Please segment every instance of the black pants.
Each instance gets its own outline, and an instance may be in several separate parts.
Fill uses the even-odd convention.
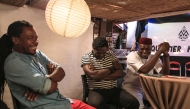
[[[118,108],[133,109],[139,109],[139,103],[137,99],[129,93],[126,91],[120,88],[113,88],[111,89],[95,89],[89,92],[88,99],[88,104],[98,109],[112,109],[109,104],[113,105]]]

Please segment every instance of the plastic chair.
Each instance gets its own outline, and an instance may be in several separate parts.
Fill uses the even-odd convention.
[[[170,70],[179,71],[179,76],[181,76],[181,66],[179,62],[175,61],[171,61],[170,64]]]
[[[190,62],[186,62],[185,67],[185,78],[187,75],[187,71],[190,71]]]

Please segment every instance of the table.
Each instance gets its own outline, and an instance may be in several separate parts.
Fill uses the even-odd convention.
[[[144,74],[140,74],[140,78],[141,84],[147,98],[151,104],[154,109],[190,109],[190,77],[183,78],[179,79],[175,78],[170,78],[163,76],[160,79],[159,77],[145,76]]]

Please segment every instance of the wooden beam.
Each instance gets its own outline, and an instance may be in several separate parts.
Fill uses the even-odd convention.
[[[107,24],[107,20],[105,19],[101,19],[100,22],[99,35],[101,37],[106,37],[106,32]]]
[[[20,7],[24,6],[28,1],[29,0],[0,0],[0,3],[2,3],[15,6]]]
[[[106,36],[111,37],[112,37],[113,29],[113,21],[107,21]]]
[[[50,0],[32,0],[32,1],[27,3],[27,5],[40,9],[45,10],[47,5]]]

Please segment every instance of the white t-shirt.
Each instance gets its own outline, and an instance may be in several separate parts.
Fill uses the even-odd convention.
[[[124,81],[122,85],[122,86],[124,89],[128,87],[133,87],[137,88],[142,89],[140,82],[139,75],[140,73],[138,71],[141,67],[142,66],[150,59],[151,59],[153,55],[150,54],[148,58],[149,59],[144,59],[140,57],[137,53],[137,51],[132,51],[134,52],[130,52],[127,57],[127,66],[126,70],[127,70],[125,78],[124,76]],[[155,70],[158,74],[160,72],[162,68],[162,64],[161,59],[158,59],[157,63],[156,64],[152,70],[149,70],[151,71],[147,73],[149,74],[153,74],[154,69]]]

